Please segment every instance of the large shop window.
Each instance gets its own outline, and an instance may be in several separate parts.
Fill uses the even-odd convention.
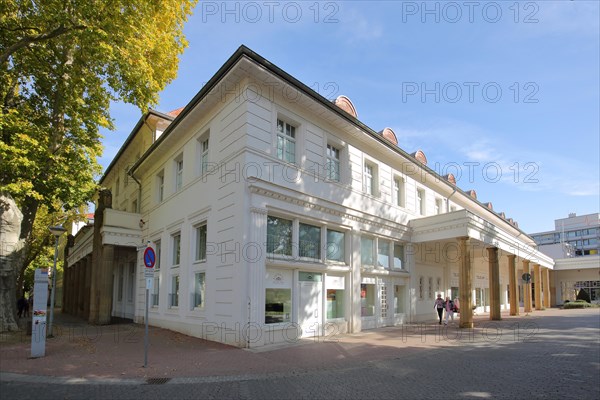
[[[327,304],[327,319],[345,318],[345,282],[344,277],[327,275],[326,278]]]
[[[292,232],[293,226],[292,221],[272,216],[268,216],[267,221],[267,253],[277,255],[292,256]]]
[[[345,253],[345,233],[331,230],[327,230],[327,254],[326,256],[328,260],[343,262],[345,261],[344,255]]]
[[[403,269],[404,267],[404,246],[398,243],[394,243],[394,261],[393,259],[394,265],[393,263],[394,268],[399,269]]]
[[[374,265],[374,238],[361,238],[361,261],[362,265],[370,265],[370,266]]]
[[[321,244],[320,240],[321,234],[321,229],[318,227],[302,223],[299,223],[299,257],[305,257],[315,259],[320,259],[320,250]]]
[[[378,242],[378,252],[377,257],[378,263],[378,267],[389,268],[390,246],[389,242],[379,239]]]
[[[266,288],[265,307],[265,324],[281,323],[290,322],[291,320],[291,289],[272,289]]]
[[[361,284],[361,317],[369,317],[375,315],[375,284]]]
[[[394,312],[395,314],[404,313],[405,311],[405,306],[406,290],[404,285],[394,285]]]

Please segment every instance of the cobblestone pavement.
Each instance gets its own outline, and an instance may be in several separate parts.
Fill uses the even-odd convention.
[[[49,339],[46,358],[27,359],[28,344],[21,340],[0,339],[0,395],[1,399],[105,399],[139,399],[179,398],[212,399],[230,398],[251,399],[386,399],[510,399],[600,399],[600,309],[574,310],[549,309],[518,317],[503,316],[503,321],[490,321],[483,316],[476,318],[476,329],[465,330],[428,324],[383,329],[336,337],[333,341],[313,340],[283,347],[274,347],[252,351],[238,349],[193,338],[156,328],[152,328],[149,368],[143,369],[143,341],[135,340],[133,324],[120,326],[129,342],[113,333],[86,337],[77,336],[77,328],[61,342],[60,337]]]

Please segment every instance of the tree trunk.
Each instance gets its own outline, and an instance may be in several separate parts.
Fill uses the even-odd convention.
[[[16,320],[16,286],[15,286],[17,271],[17,267],[22,256],[22,251],[25,240],[20,238],[21,226],[23,215],[10,195],[2,193],[0,193],[0,331],[14,331],[19,329]]]

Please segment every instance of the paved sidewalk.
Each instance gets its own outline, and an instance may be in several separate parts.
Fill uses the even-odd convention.
[[[130,383],[148,382],[161,378],[224,380],[231,377],[268,375],[270,377],[332,369],[411,356],[430,348],[440,349],[461,346],[466,348],[489,347],[540,340],[540,332],[556,332],[563,335],[568,331],[569,317],[586,316],[598,316],[600,335],[600,309],[567,310],[551,309],[535,312],[527,316],[511,317],[503,313],[503,321],[490,321],[487,314],[475,316],[475,328],[471,330],[459,330],[456,323],[446,327],[435,324],[419,324],[385,328],[353,334],[324,338],[307,339],[282,346],[270,346],[253,350],[241,349],[191,337],[164,329],[150,327],[150,342],[147,368],[143,368],[144,356],[144,326],[130,323],[106,326],[93,326],[75,318],[57,313],[55,317],[55,337],[47,340],[45,358],[29,359],[31,337],[24,334],[0,334],[0,381],[38,379],[42,376],[59,377],[63,380],[78,378],[86,382],[95,381]]]

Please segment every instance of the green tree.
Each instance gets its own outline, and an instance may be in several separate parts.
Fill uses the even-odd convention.
[[[31,238],[38,210],[44,205],[49,214],[71,210],[91,199],[96,189],[95,181],[101,171],[96,159],[102,152],[100,128],[113,128],[109,110],[110,102],[120,100],[136,105],[143,111],[157,103],[159,92],[176,77],[179,57],[187,45],[182,29],[198,0],[43,0],[0,0],[0,100],[0,191],[12,195],[23,216],[20,228],[20,244],[6,257],[10,266],[3,268],[13,281],[13,290],[0,285],[0,328],[14,329],[16,277],[21,275],[33,258]]]

